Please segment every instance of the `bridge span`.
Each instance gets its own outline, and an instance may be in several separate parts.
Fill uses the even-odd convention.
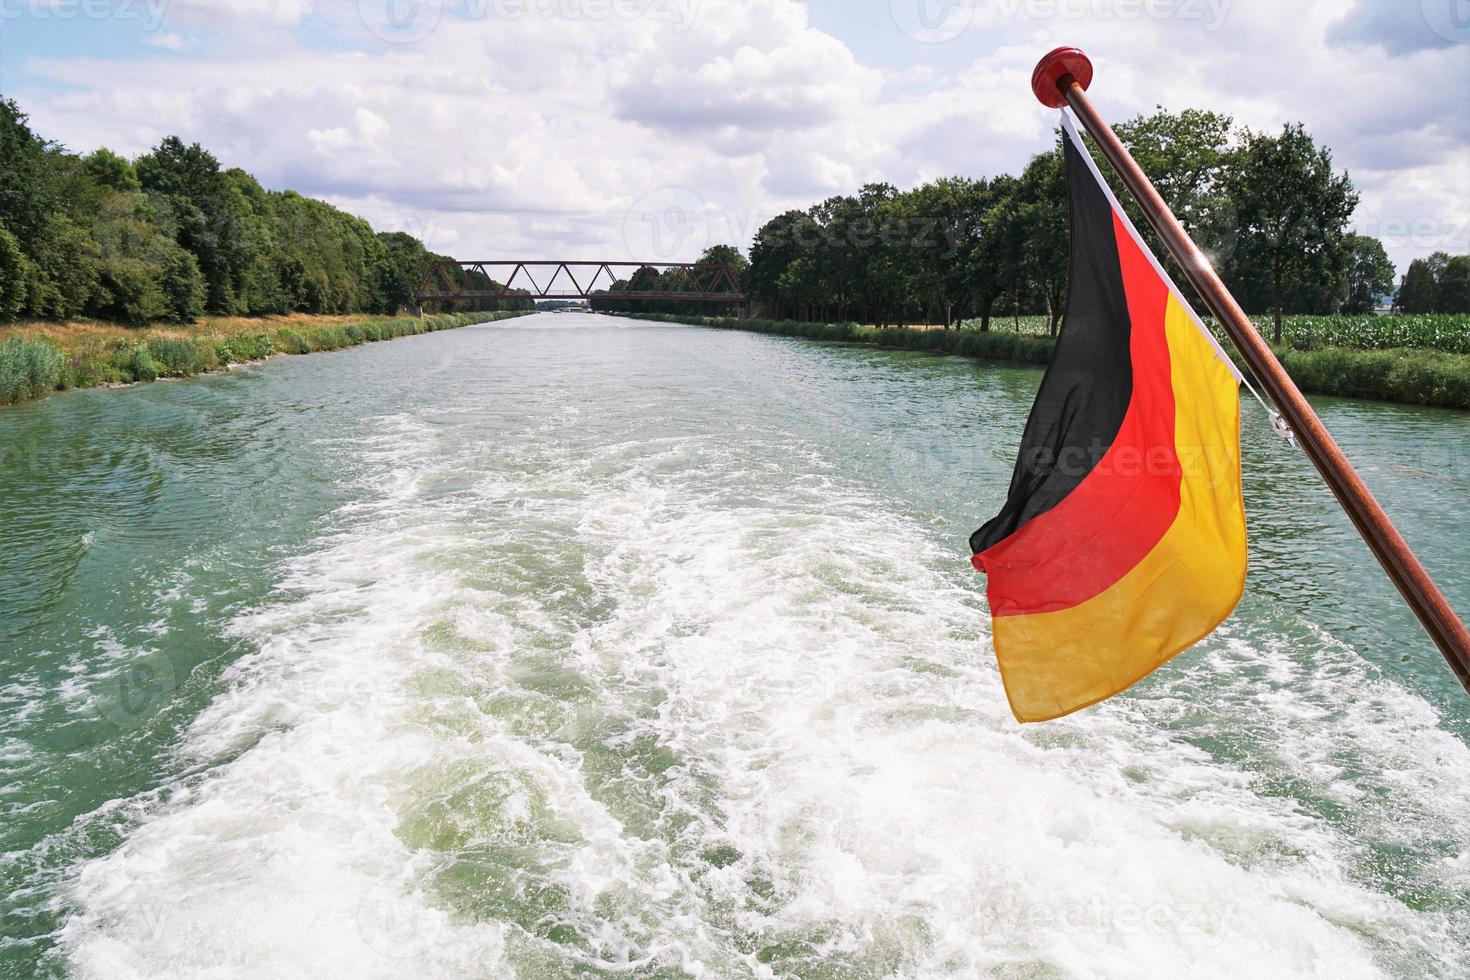
[[[736,303],[747,309],[750,298],[743,292],[733,271],[726,263],[712,262],[687,263],[578,260],[493,260],[475,261],[435,260],[428,266],[414,293],[414,300],[421,308],[425,303],[488,299],[588,299],[718,303]]]

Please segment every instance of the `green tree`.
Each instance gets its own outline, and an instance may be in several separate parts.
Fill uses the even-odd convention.
[[[1026,260],[1025,223],[1025,200],[1020,180],[1009,175],[1002,175],[985,184],[978,202],[979,233],[968,254],[967,269],[973,284],[974,307],[980,319],[982,332],[989,330],[996,303],[1005,292],[1015,290],[1024,277]]]
[[[1233,122],[1231,117],[1212,112],[1187,109],[1175,115],[1158,106],[1155,114],[1137,117],[1116,127],[1117,134],[1192,237],[1206,250],[1229,236],[1231,220],[1223,180],[1229,153]],[[1149,225],[1128,194],[1120,195],[1139,229],[1147,229]]]
[[[933,307],[947,328],[961,318],[971,300],[973,289],[965,262],[980,233],[982,183],[963,177],[949,177],[924,185],[904,195],[913,225],[910,246],[915,252],[913,275],[920,298],[927,308]],[[937,319],[931,312],[926,319]]]
[[[223,192],[223,182],[218,160],[198,143],[186,146],[177,136],[168,136],[155,149],[135,162],[136,173],[144,189],[166,195],[197,201],[208,201]]]
[[[1300,124],[1290,124],[1277,137],[1248,131],[1226,170],[1225,182],[1238,226],[1238,241],[1226,271],[1249,306],[1270,308],[1274,318],[1273,341],[1281,343],[1283,311],[1289,294],[1316,284],[1345,281],[1349,257],[1346,228],[1358,201],[1347,173],[1334,173],[1330,151],[1317,145]]]
[[[1225,182],[1233,133],[1233,120],[1228,116],[1212,112],[1188,109],[1173,114],[1159,107],[1153,115],[1141,116],[1115,127],[1118,134],[1192,238],[1217,265],[1223,265],[1234,248],[1238,229]],[[1140,207],[1111,172],[1105,172],[1127,213],[1155,254],[1175,272],[1174,279],[1190,300],[1198,299],[1191,285],[1148,222]]]
[[[0,321],[12,320],[19,316],[25,308],[32,271],[29,261],[22,250],[17,239],[0,222]]]
[[[170,311],[169,299],[162,290],[156,265],[124,254],[104,259],[100,267],[99,298],[96,311],[104,318],[131,325],[140,326],[167,316]]]
[[[47,154],[51,147],[32,132],[28,125],[28,118],[13,101],[0,97],[0,216],[23,250],[28,251],[49,221],[56,204],[47,175]]]
[[[187,281],[191,267],[182,256],[188,256],[153,220],[142,195],[119,193],[105,198],[91,233],[98,248],[98,287],[94,307],[98,316],[137,326],[161,319],[192,320],[199,310],[191,308],[191,288]],[[194,288],[202,289],[202,282],[196,279]]]
[[[699,259],[699,263],[722,264],[729,268],[738,285],[749,267],[750,262],[737,246],[726,244],[718,244],[705,249]]]
[[[418,240],[402,231],[378,235],[384,253],[376,288],[378,306],[382,312],[391,312],[413,305],[413,293],[430,261],[427,251]]]
[[[192,323],[205,312],[205,304],[207,291],[205,281],[194,256],[186,250],[171,244],[162,248],[159,284],[167,302],[166,318],[173,322],[184,324]]]
[[[1040,296],[1047,312],[1049,333],[1055,337],[1062,316],[1068,282],[1070,220],[1063,153],[1059,144],[1055,150],[1034,157],[1023,173],[1020,183],[1020,220],[1024,237],[1021,266],[1027,284],[1016,287],[1023,290],[1028,287]]]
[[[1444,313],[1470,313],[1470,255],[1460,255],[1447,258],[1437,280],[1435,294],[1435,312]]]
[[[1371,312],[1376,308],[1379,297],[1391,294],[1393,290],[1395,269],[1380,241],[1374,237],[1351,234],[1344,240],[1350,256],[1347,275],[1348,293],[1341,310],[1346,313],[1364,313]]]
[[[100,277],[99,265],[100,250],[90,228],[79,222],[95,220],[95,215],[77,218],[65,213],[54,216],[33,245],[35,270],[28,305],[29,314],[40,318],[67,319],[95,313],[94,302],[98,294]]]
[[[733,290],[743,292],[747,287],[746,283],[750,262],[737,246],[726,244],[718,244],[706,248],[697,261],[702,264],[723,265],[730,271],[730,283],[724,283],[705,271],[700,273],[698,279],[701,286],[711,286],[718,291]],[[704,302],[675,305],[680,312],[692,314],[715,314],[736,312],[736,305],[714,305]]]
[[[823,287],[816,261],[812,256],[800,256],[782,271],[777,284],[782,294],[793,299],[797,305],[795,309],[799,317],[809,319],[813,316],[811,311],[820,300],[823,294]]]
[[[822,230],[808,212],[792,210],[776,216],[759,229],[752,244],[746,277],[747,289],[753,298],[768,306],[772,314],[778,318],[792,311],[793,295],[781,286],[781,282],[787,271],[798,259],[808,258],[814,253]]]
[[[252,315],[289,312],[269,258],[279,247],[272,196],[252,176],[236,168],[224,172],[225,194],[225,222],[231,236],[224,258],[237,310]]]
[[[82,304],[90,295],[88,251],[64,207],[74,204],[85,217],[90,203],[89,183],[70,157],[29,130],[27,118],[12,101],[0,98],[0,216],[27,261],[22,268],[26,279],[24,314],[35,316],[71,316],[82,312]]]
[[[119,192],[135,192],[142,189],[136,170],[126,159],[105,148],[100,148],[82,159],[82,167],[89,177],[100,187]]]
[[[1407,313],[1429,313],[1435,310],[1438,300],[1438,275],[1448,261],[1448,255],[1442,252],[1431,255],[1428,259],[1416,259],[1411,262],[1400,285],[1395,301],[1395,309]]]
[[[250,176],[239,170],[222,171],[219,161],[199,144],[185,145],[178,137],[170,136],[135,163],[138,179],[179,244],[194,254],[206,281],[208,310],[225,314],[264,312],[274,298],[274,289],[259,280],[263,265],[256,260],[270,248],[268,196]],[[254,284],[261,293],[251,297],[246,288]]]
[[[207,284],[209,310],[229,314],[237,312],[227,257],[230,229],[226,227],[226,186],[217,159],[199,144],[185,145],[177,136],[168,136],[151,152],[135,160],[135,168],[142,187],[149,192],[155,208],[178,243],[195,255]]]

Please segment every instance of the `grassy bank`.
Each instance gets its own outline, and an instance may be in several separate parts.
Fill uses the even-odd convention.
[[[1470,355],[1406,348],[1363,350],[1329,347],[1312,350],[1278,349],[1278,355],[1299,386],[1306,392],[1470,410]],[[822,323],[646,314],[620,314],[641,319],[833,341],[840,341],[1033,364],[1047,364],[1055,341],[1043,335],[1007,331],[884,329],[848,323]]]
[[[48,391],[153,381],[161,377],[187,377],[279,354],[307,354],[525,315],[521,312],[490,312],[414,317],[295,316],[262,318],[212,318],[189,326],[137,329],[102,323],[26,323],[0,328],[0,406],[37,398]]]

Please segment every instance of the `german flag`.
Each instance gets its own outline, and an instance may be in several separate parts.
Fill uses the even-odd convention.
[[[1066,116],[1064,148],[1071,209],[1070,289],[1064,325],[1029,418],[1004,509],[971,537],[974,566],[986,575],[995,649],[1013,712],[1022,723],[1057,718],[1118,694],[1212,632],[1234,610],[1243,590],[1247,556],[1240,474],[1238,374],[1180,295],[1121,209]]]

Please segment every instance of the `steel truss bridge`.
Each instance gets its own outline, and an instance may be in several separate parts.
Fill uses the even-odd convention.
[[[417,304],[486,299],[527,298],[538,300],[610,299],[615,300],[672,301],[747,304],[748,297],[742,292],[733,272],[725,263],[654,263],[603,261],[434,261],[428,266],[413,296]]]

